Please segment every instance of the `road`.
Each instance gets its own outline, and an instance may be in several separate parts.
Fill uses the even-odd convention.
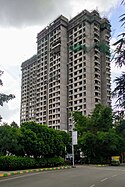
[[[112,167],[110,166],[101,167],[89,166],[78,166],[75,168],[62,170],[52,171],[48,171],[36,173],[32,173],[20,175],[17,175],[9,177],[4,178],[0,178],[0,187],[125,187],[125,166]]]

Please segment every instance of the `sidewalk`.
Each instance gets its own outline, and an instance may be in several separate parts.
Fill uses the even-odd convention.
[[[55,170],[70,169],[73,167],[71,166],[62,166],[60,167],[56,167],[48,168],[34,169],[21,170],[17,171],[0,171],[0,177],[5,177],[14,175],[28,173],[35,172],[50,171]]]

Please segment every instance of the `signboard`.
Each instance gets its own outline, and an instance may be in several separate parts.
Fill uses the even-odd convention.
[[[77,145],[77,131],[72,131],[72,145]]]
[[[120,161],[120,156],[112,156],[111,159],[113,161]]]

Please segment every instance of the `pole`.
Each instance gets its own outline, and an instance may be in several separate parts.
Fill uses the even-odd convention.
[[[75,160],[74,157],[74,145],[77,145],[77,131],[72,131],[72,162],[73,168],[75,163],[74,160]]]
[[[74,168],[74,146],[72,142],[72,164]]]

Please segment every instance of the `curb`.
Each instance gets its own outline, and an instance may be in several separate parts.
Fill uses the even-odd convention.
[[[0,177],[6,177],[19,174],[23,174],[28,173],[35,172],[50,171],[55,170],[70,169],[73,167],[71,166],[63,166],[59,167],[56,167],[48,168],[34,169],[24,170],[9,172],[1,174],[0,172]]]
[[[102,167],[109,166],[109,164],[102,164],[104,165],[99,164],[95,166]]]

